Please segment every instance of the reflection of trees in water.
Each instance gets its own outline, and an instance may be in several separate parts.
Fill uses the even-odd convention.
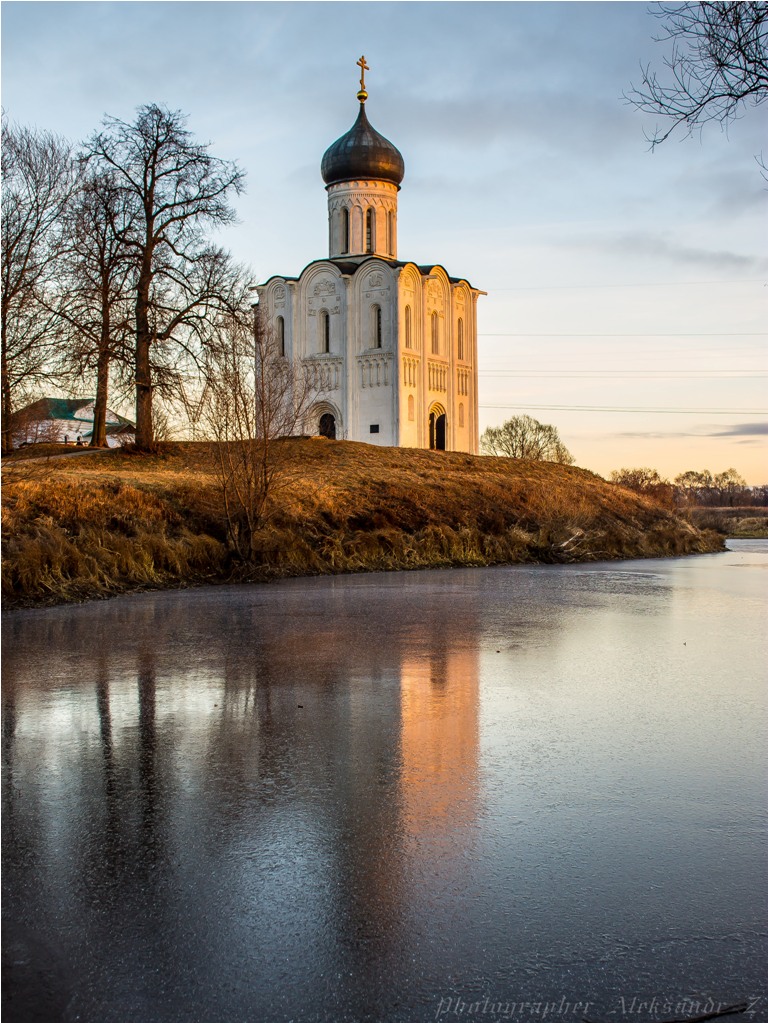
[[[102,653],[98,658],[96,678],[96,700],[99,723],[99,735],[103,767],[103,787],[105,807],[105,825],[103,835],[103,843],[98,851],[105,870],[113,877],[124,860],[121,830],[121,811],[113,737],[110,704],[109,663],[106,653]]]
[[[6,681],[2,687],[2,717],[2,780],[4,805],[9,813],[13,813],[14,749],[15,734],[17,717],[14,685]]]
[[[148,646],[140,653],[137,676],[138,698],[138,744],[137,757],[140,800],[139,815],[139,844],[142,866],[149,872],[158,858],[161,831],[165,823],[159,818],[158,809],[159,781],[156,772],[157,738],[156,719],[156,675],[154,658]]]
[[[402,613],[395,593],[388,593],[381,607],[364,609],[354,591],[342,586],[327,593],[316,587],[292,597],[284,608],[278,600],[227,593],[162,595],[72,611],[66,628],[63,613],[19,631],[22,653],[11,667],[22,686],[37,672],[43,648],[95,694],[92,740],[98,752],[99,779],[84,796],[92,805],[90,834],[81,836],[82,868],[88,886],[109,885],[116,904],[127,896],[161,900],[161,876],[171,869],[200,886],[198,855],[223,857],[232,843],[268,841],[284,821],[310,823],[306,834],[293,822],[293,841],[307,842],[305,885],[313,888],[312,911],[325,913],[330,958],[366,976],[383,976],[408,943],[412,835],[432,840],[455,799],[466,822],[477,790],[477,622],[465,603],[461,624],[467,648],[457,656],[455,620],[427,601]],[[136,693],[135,717],[126,717],[129,693]],[[259,872],[259,864],[244,856],[240,869]],[[181,861],[171,867],[170,852]],[[186,758],[179,772],[180,749]]]

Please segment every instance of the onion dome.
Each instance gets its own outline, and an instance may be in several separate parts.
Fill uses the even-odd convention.
[[[321,174],[327,186],[340,182],[365,178],[386,181],[399,186],[404,176],[405,169],[402,155],[394,145],[372,127],[365,113],[365,101],[368,97],[361,78],[361,89],[358,93],[360,109],[356,122],[349,131],[334,142],[324,154],[321,165]]]

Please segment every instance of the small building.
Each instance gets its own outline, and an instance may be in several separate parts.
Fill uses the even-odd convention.
[[[447,450],[477,453],[479,447],[477,353],[477,298],[484,293],[439,265],[420,265],[397,258],[397,200],[405,170],[403,158],[395,146],[372,127],[366,115],[365,70],[369,70],[364,57],[358,63],[361,68],[358,116],[352,128],[331,145],[322,158],[321,171],[328,197],[329,255],[307,265],[298,277],[273,276],[258,288],[260,324],[273,335],[283,355],[308,372],[317,396],[306,423],[307,432],[382,445]]]
[[[63,443],[87,445],[91,440],[93,429],[95,398],[70,399],[52,398],[42,398],[14,413],[14,446],[38,443]],[[118,447],[135,442],[135,425],[127,419],[108,409],[106,415],[107,446],[111,448]]]

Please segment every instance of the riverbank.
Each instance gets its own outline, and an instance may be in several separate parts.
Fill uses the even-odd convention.
[[[206,443],[168,444],[159,454],[145,455],[115,449],[89,457],[53,456],[46,460],[22,459],[4,463],[2,591],[6,607],[28,607],[98,598],[135,590],[349,572],[526,563],[554,563],[706,553],[724,549],[721,535],[699,530],[666,510],[585,470],[550,463],[392,448],[317,439],[290,439],[274,445],[279,461],[269,514],[255,533],[253,559],[239,557],[228,540],[225,504],[217,475],[214,445]]]
[[[741,539],[768,539],[768,513],[765,507],[737,507],[733,508],[719,507],[699,507],[691,509],[689,516],[692,523],[699,529],[710,529],[730,538]]]

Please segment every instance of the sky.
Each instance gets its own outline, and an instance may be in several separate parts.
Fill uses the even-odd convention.
[[[669,478],[689,469],[738,470],[752,486],[768,483],[768,237],[766,215],[768,188],[755,158],[768,152],[768,105],[750,109],[725,132],[714,123],[692,138],[674,138],[650,152],[646,136],[660,121],[635,109],[622,97],[648,61],[658,67],[667,48],[653,38],[662,27],[645,3],[289,2],[27,2],[2,2],[2,106],[11,121],[53,130],[78,143],[98,128],[105,113],[130,122],[141,103],[161,103],[188,114],[188,128],[219,157],[236,160],[247,173],[247,193],[236,200],[239,222],[217,238],[262,281],[275,274],[296,275],[309,261],[327,256],[327,206],[319,165],[325,149],[351,126],[357,114],[358,58],[365,53],[368,119],[403,153],[406,170],[398,205],[398,257],[437,265],[488,293],[480,299],[478,348],[480,429],[523,413],[555,426],[578,464],[606,476],[623,467],[650,466]]]

